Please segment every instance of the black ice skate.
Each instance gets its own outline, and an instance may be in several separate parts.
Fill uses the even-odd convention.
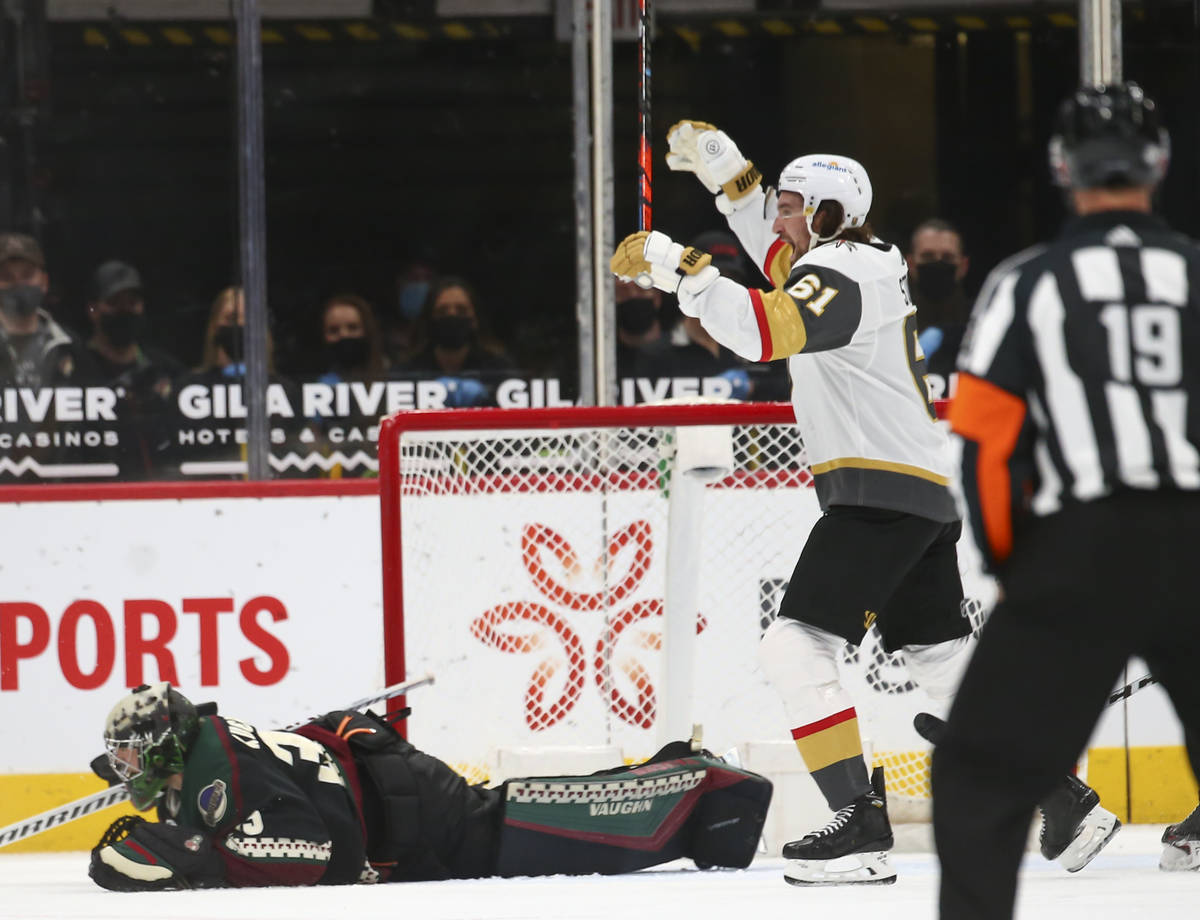
[[[896,871],[887,864],[887,851],[891,849],[894,841],[887,811],[882,768],[876,768],[871,775],[873,791],[857,798],[849,805],[838,811],[826,826],[784,846],[782,855],[790,861],[785,871],[785,881],[794,885],[890,884],[896,881]]]
[[[1163,850],[1160,860],[1160,868],[1164,871],[1191,871],[1200,870],[1200,805],[1190,815],[1181,822],[1167,826],[1162,836]]]
[[[1040,805],[1043,819],[1040,835],[1041,854],[1048,860],[1056,860],[1070,872],[1077,872],[1086,866],[1116,834],[1122,824],[1115,815],[1100,807],[1098,794],[1075,776],[1069,774]]]

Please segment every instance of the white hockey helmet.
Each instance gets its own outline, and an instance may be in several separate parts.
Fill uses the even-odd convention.
[[[834,238],[846,228],[860,227],[865,223],[873,198],[872,186],[865,168],[857,161],[847,157],[827,154],[812,154],[793,159],[781,172],[778,185],[778,190],[798,193],[804,197],[804,212],[808,228],[811,234],[813,217],[823,201],[835,200],[843,207],[844,215],[842,223],[835,231],[819,238],[823,241]]]

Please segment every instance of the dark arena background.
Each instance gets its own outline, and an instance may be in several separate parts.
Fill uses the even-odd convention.
[[[359,7],[354,17],[288,16],[289,3],[267,4],[263,49],[268,298],[279,369],[301,375],[313,362],[315,313],[323,298],[339,290],[361,293],[384,318],[396,308],[396,276],[415,258],[473,281],[492,331],[531,375],[574,377],[574,158],[569,4],[530,3],[377,0],[323,4],[325,11]],[[923,217],[939,215],[961,226],[972,263],[969,285],[976,289],[999,258],[1050,233],[1064,216],[1059,194],[1049,183],[1044,148],[1054,107],[1079,75],[1077,3],[1021,3],[940,5],[762,0],[756,3],[659,4],[653,43],[654,212],[656,226],[683,240],[720,225],[690,176],[670,174],[661,160],[666,128],[681,117],[700,118],[723,127],[772,180],[789,157],[814,150],[848,151],[869,167],[876,190],[872,219],[879,235],[900,242]],[[234,23],[210,15],[223,4],[177,3],[177,9],[204,8],[210,19],[164,18],[165,2],[148,18],[105,13],[106,3],[7,3],[25,11],[22,21],[4,16],[0,60],[0,226],[36,229],[47,252],[58,316],[80,326],[90,270],[109,257],[135,263],[152,295],[151,328],[188,366],[198,363],[207,305],[238,273]],[[1125,3],[1123,70],[1161,104],[1174,143],[1173,165],[1160,197],[1163,214],[1185,233],[1200,231],[1196,100],[1200,85],[1200,41],[1193,2]],[[616,235],[636,227],[637,42],[617,40],[612,57]],[[291,6],[320,13],[321,3]]]

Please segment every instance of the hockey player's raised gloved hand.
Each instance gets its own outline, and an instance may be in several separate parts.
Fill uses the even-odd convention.
[[[88,875],[100,886],[114,891],[137,891],[217,887],[224,885],[224,864],[205,834],[170,824],[148,822],[137,815],[123,815],[110,826],[92,852]]]
[[[619,244],[610,262],[611,271],[623,280],[634,281],[643,288],[654,287],[662,291],[692,297],[696,296],[720,277],[719,271],[711,265],[711,256],[706,252],[676,243],[660,231],[639,231],[628,236]]]
[[[670,150],[667,155],[667,166],[674,171],[689,171],[695,173],[708,190],[717,195],[716,205],[722,213],[730,214],[749,203],[751,194],[761,183],[762,173],[741,154],[736,145],[724,132],[707,122],[686,120],[675,123],[668,131],[667,138]]]

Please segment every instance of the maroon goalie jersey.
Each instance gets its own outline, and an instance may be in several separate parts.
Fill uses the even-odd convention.
[[[201,719],[199,732],[188,753],[181,791],[168,790],[159,815],[208,835],[225,864],[227,885],[236,886],[339,884],[375,880],[367,861],[357,777],[348,774],[323,744],[293,732],[260,730],[236,719],[213,716]]]

